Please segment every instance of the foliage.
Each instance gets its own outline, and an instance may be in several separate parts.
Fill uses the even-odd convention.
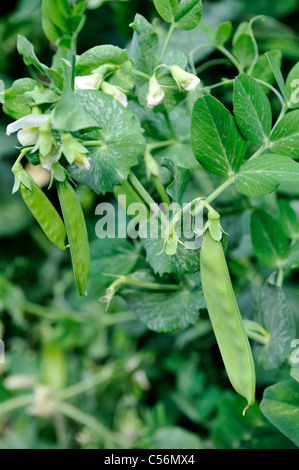
[[[290,448],[298,447],[298,375],[297,370],[299,235],[298,211],[299,182],[298,35],[292,27],[298,12],[298,1],[259,2],[235,1],[203,2],[199,0],[107,1],[44,0],[35,2],[34,15],[27,0],[20,0],[15,10],[1,20],[0,34],[4,48],[0,56],[1,76],[6,86],[1,96],[3,111],[0,163],[1,223],[0,274],[0,335],[6,346],[6,363],[0,365],[0,427],[2,448]],[[204,210],[205,226],[217,242],[221,240],[256,367],[256,400],[243,417],[244,399],[232,391],[207,311],[200,275],[200,248],[188,249],[188,240],[176,234],[181,217],[189,213]],[[130,203],[142,202],[148,208],[138,222],[140,233],[146,234],[150,208],[159,222],[160,236],[156,238],[136,237],[98,238],[99,228],[104,226],[98,203],[110,203],[116,210],[115,226],[119,233],[134,228],[134,214],[125,214],[116,196],[125,196]],[[51,244],[49,235],[59,214],[64,221],[70,250]],[[169,224],[159,204],[185,203],[187,208],[174,210]],[[27,198],[39,193],[33,180],[42,187],[48,208],[46,215],[38,197],[29,203]],[[40,218],[53,215],[50,225]],[[63,187],[72,191],[64,199]],[[98,35],[89,34],[97,24]],[[26,208],[18,188],[34,217]],[[192,226],[196,237],[202,235]]]

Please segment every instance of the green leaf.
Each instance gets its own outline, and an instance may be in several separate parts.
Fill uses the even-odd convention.
[[[202,4],[201,0],[181,0],[175,13],[175,24],[178,29],[183,30],[190,30],[195,28],[198,24],[201,18],[202,8]]]
[[[292,379],[286,381],[280,382],[270,386],[264,391],[263,398],[260,404],[261,410],[268,420],[299,447],[299,428],[298,424],[299,396],[299,390],[298,383]]]
[[[286,88],[285,85],[283,76],[279,66],[278,66],[277,62],[270,52],[267,52],[266,55],[273,72],[275,78],[285,102],[287,102]]]
[[[172,161],[176,165],[182,168],[193,170],[191,169],[199,169],[200,167],[198,162],[195,158],[190,144],[186,144],[179,142],[175,142],[174,144],[169,146],[162,149],[157,152],[157,155],[162,158],[166,158]]]
[[[254,78],[242,73],[235,80],[233,98],[234,112],[237,123],[244,137],[252,143],[261,145],[267,141],[270,135],[272,124],[272,113],[270,103],[266,95]]]
[[[159,37],[150,23],[141,15],[137,14],[134,19],[134,22],[130,25],[134,31],[134,32],[130,48],[130,57],[133,61],[136,69],[145,73],[151,76],[155,67],[159,64]],[[141,84],[145,82],[145,80],[137,76],[137,83]]]
[[[275,77],[266,55],[264,54],[259,56],[258,60],[253,69],[251,76],[272,85],[275,83]],[[277,63],[279,67],[281,67],[282,59],[282,55],[281,50],[278,49],[270,51],[271,55]],[[264,85],[260,84],[261,88],[266,94],[270,94],[270,88]]]
[[[44,88],[41,86],[36,86],[34,90],[25,92],[24,96],[28,101],[32,103],[32,105],[37,105],[53,103],[57,102],[59,100],[59,96],[50,89]]]
[[[293,269],[297,269],[299,266],[299,242],[298,239],[295,243],[291,244],[290,245],[287,251],[286,258],[284,262],[284,267],[286,268]]]
[[[180,66],[181,68],[185,70],[187,66],[188,62],[186,55],[182,52],[178,50],[169,50],[165,55],[163,60],[163,64],[171,66],[175,64],[176,65]],[[160,73],[162,72],[163,74],[163,68],[162,68],[158,71],[157,76],[159,76],[159,71]],[[167,73],[169,73],[168,70]]]
[[[172,332],[178,329],[183,329],[197,322],[199,315],[199,309],[205,309],[205,302],[199,278],[197,275],[187,275],[193,285],[190,289],[184,288],[177,291],[169,291],[160,292],[150,291],[143,289],[131,288],[127,288],[120,293],[125,299],[138,318],[142,322],[150,329],[157,332]]]
[[[89,110],[85,110],[83,109],[74,92],[68,88],[66,88],[63,93],[60,100],[54,109],[51,118],[53,126],[55,129],[64,131],[73,132],[83,129],[93,127],[99,127],[99,124],[89,112]]]
[[[162,18],[167,22],[174,24],[178,29],[185,30],[190,30],[195,28],[198,24],[201,18],[201,13],[202,9],[201,0],[181,0],[180,2],[177,0],[154,0],[154,4],[157,11]]]
[[[49,68],[44,64],[40,62],[35,53],[34,48],[30,41],[22,35],[18,35],[17,43],[17,47],[19,54],[23,56],[24,63],[28,66],[28,65],[32,65],[42,74],[47,76],[54,84],[57,88],[61,90],[63,85],[63,80],[59,71],[58,67],[53,67]]]
[[[11,88],[5,90],[3,109],[5,113],[16,119],[26,116],[32,112],[32,106],[30,106],[25,94],[27,92],[31,92],[37,88],[39,89],[43,89],[42,85],[41,85],[36,81],[32,79],[28,78],[24,78],[16,80],[13,84]]]
[[[166,189],[167,192],[175,202],[181,203],[184,193],[189,182],[191,177],[191,170],[177,166],[171,159],[163,158],[161,164],[161,165],[169,169],[173,176],[173,180]]]
[[[214,97],[208,95],[198,99],[195,103],[192,114],[191,137],[192,146],[195,157],[202,165],[206,169],[210,172],[222,176],[227,176],[237,172],[244,158],[246,149],[246,143],[240,134],[236,125],[234,118],[226,108]]]
[[[69,27],[68,20],[72,13],[72,10],[68,0],[42,0],[42,24],[45,34],[50,41],[55,45],[61,45],[61,40],[65,35],[69,36],[71,32]],[[71,43],[70,36],[67,47],[70,47],[70,41]]]
[[[291,377],[299,383],[299,362],[292,364],[290,373]],[[298,348],[297,349],[297,356],[298,354]],[[298,346],[298,342],[295,344]]]
[[[295,239],[299,234],[299,224],[297,219],[297,215],[291,206],[288,200],[284,199],[280,199],[278,202],[279,210],[279,221],[287,237],[291,239]]]
[[[269,194],[277,189],[280,183],[284,181],[299,181],[299,164],[295,162],[289,157],[281,156],[273,154],[265,154],[249,160],[243,165],[241,167],[236,177],[235,184],[236,189],[241,193],[247,196],[251,196],[255,197]]]
[[[216,45],[221,46],[223,46],[230,38],[232,34],[233,30],[233,26],[231,22],[227,21],[222,23],[218,26],[218,29],[215,36],[215,41]]]
[[[96,239],[91,242],[90,247],[90,254],[91,258],[89,280],[89,285],[93,286],[93,291],[100,295],[102,287],[111,284],[111,277],[103,275],[105,274],[126,275],[131,272],[137,262],[138,254],[131,243],[127,239],[117,238],[106,238],[104,239]]]
[[[31,42],[25,37],[19,34],[17,40],[17,47],[19,54],[23,56],[24,62],[27,66],[30,65],[34,65],[37,69],[40,72],[45,75],[47,75],[48,69],[48,67],[40,62],[35,53],[34,48]]]
[[[178,244],[176,253],[170,256],[163,250],[165,238],[156,238],[142,237],[141,242],[146,251],[146,260],[152,267],[155,273],[157,273],[161,276],[165,273],[172,273],[182,275],[186,273],[193,273],[198,271],[200,267],[200,249],[188,249],[179,243]],[[140,233],[142,234],[143,227],[140,227]]]
[[[129,91],[133,89],[135,84],[135,75],[133,71],[133,64],[130,60],[126,60],[123,64],[119,66],[112,76],[108,81],[113,85],[117,86],[125,90]]]
[[[120,184],[122,180],[126,179],[132,167],[137,164],[139,155],[143,152],[145,143],[142,135],[143,131],[133,114],[113,98],[99,91],[89,90],[83,90],[76,93],[76,100],[86,113],[88,113],[91,119],[96,122],[101,131],[96,131],[85,134],[84,138],[98,141],[98,144],[91,148],[88,156],[91,166],[89,170],[80,169],[74,163],[70,168],[70,172],[75,180],[90,187],[98,194],[104,194],[108,191],[112,191],[114,186]]]
[[[242,397],[226,389],[221,395],[218,400],[217,409],[217,413],[211,427],[211,434],[212,440],[217,449],[254,449],[285,448],[285,443],[281,435],[264,417],[257,402],[251,407],[249,412],[242,416],[242,410],[244,406]]]
[[[286,91],[288,106],[290,108],[298,108],[299,106],[299,62],[297,62],[295,66],[292,68],[287,77],[286,82]]]
[[[118,199],[122,196],[126,196],[125,205],[123,202],[122,207],[124,209],[128,209],[131,204],[139,203],[140,204],[144,204],[143,200],[139,195],[134,188],[128,181],[124,180],[123,180],[121,184],[114,187],[113,189],[113,193],[115,197],[121,202],[122,201]],[[150,212],[147,208],[146,213],[147,214],[143,217],[147,218],[150,216]],[[142,217],[142,215],[140,212],[139,216]]]
[[[154,0],[154,4],[157,11],[163,20],[170,23],[174,23],[175,21],[175,13],[178,7],[178,0]]]
[[[256,345],[255,349],[255,353],[258,362],[261,368],[266,370],[275,369],[283,364],[291,352],[291,343],[295,336],[296,332],[294,319],[282,288],[272,284],[268,283],[259,288],[255,294],[256,300],[256,305],[259,323],[265,328],[269,335],[269,342],[265,345]]]
[[[264,264],[271,267],[280,267],[286,255],[288,244],[288,240],[279,222],[266,212],[260,209],[256,209],[252,214],[251,219],[251,234],[254,251],[258,259]]]
[[[97,68],[104,64],[112,64],[118,66],[122,65],[128,58],[127,51],[116,46],[110,45],[99,45],[101,46],[96,46],[88,50],[79,56],[76,62],[76,73],[79,75],[87,75]]]
[[[242,68],[249,67],[252,63],[255,57],[255,47],[251,35],[244,32],[238,35],[237,39],[233,43],[233,54],[237,59]]]
[[[271,134],[270,144],[269,146],[272,152],[283,155],[289,156],[295,159],[299,159],[299,110],[296,110],[289,113],[284,116],[278,123],[274,128]]]

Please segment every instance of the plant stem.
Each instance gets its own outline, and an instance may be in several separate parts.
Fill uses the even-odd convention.
[[[124,371],[124,367],[123,362],[115,362],[104,366],[96,373],[82,381],[68,387],[55,393],[55,400],[67,400],[77,395],[85,392],[89,390],[114,378]]]
[[[145,73],[135,69],[133,69],[133,73],[137,76],[138,76],[147,80],[149,80],[152,78],[147,74]]]
[[[202,205],[199,203],[201,203],[203,199],[202,197],[199,197],[194,199],[187,204],[179,211],[174,215],[170,223],[169,224],[168,231],[170,236],[174,236],[173,235],[174,228],[176,223],[180,221],[182,215],[190,209],[194,205],[199,204],[199,207],[202,208]]]
[[[163,185],[158,176],[153,176],[153,179],[155,183],[156,188],[161,198],[162,202],[166,204],[166,205],[170,205],[170,200],[168,195]]]
[[[214,208],[210,207],[210,203],[215,199],[226,189],[233,183],[235,177],[232,177],[227,180],[208,196],[207,198],[201,197],[196,198],[184,206],[184,208],[175,214],[169,225],[169,233],[171,234],[173,230],[175,225],[180,219],[184,212],[188,211],[193,205],[197,205],[194,210],[194,217],[198,212],[202,210],[203,206],[211,210]]]
[[[233,64],[237,69],[239,73],[242,73],[242,68],[239,63],[233,55],[223,46],[216,46],[218,50],[224,54]]]
[[[246,333],[248,337],[249,338],[261,344],[266,345],[269,343],[269,339],[270,337],[268,332],[259,324],[255,322],[250,320],[244,319],[243,322]]]
[[[285,115],[288,108],[288,106],[285,102],[284,107],[282,107],[281,111],[275,123],[275,124],[272,129],[272,132],[279,122],[284,116]]]
[[[283,109],[285,108],[286,104],[282,96],[278,90],[271,85],[264,81],[259,79],[255,78],[256,81],[263,85],[267,87],[274,93],[275,93],[279,100]]]
[[[199,74],[208,68],[212,66],[222,65],[230,63],[231,62],[227,59],[213,59],[208,61],[196,68],[195,73],[198,74]]]
[[[30,405],[34,400],[34,394],[30,394],[26,395],[22,395],[5,401],[0,404],[0,415],[11,411],[17,408],[24,407],[22,406]]]
[[[60,317],[68,318],[76,322],[83,323],[84,321],[83,317],[79,312],[71,310],[66,310],[57,308],[49,307],[37,304],[27,301],[23,301],[21,305],[21,309],[25,312],[45,318],[51,320],[57,320],[62,318]]]
[[[163,47],[160,58],[160,61],[161,63],[165,55],[167,48],[169,44],[170,39],[175,28],[176,27],[174,23],[171,24],[166,37]]]
[[[136,316],[133,312],[129,311],[127,312],[122,312],[106,315],[101,318],[101,323],[102,323],[106,326],[111,326],[117,324],[124,323],[136,320]]]
[[[216,83],[216,84],[204,87],[202,90],[206,91],[206,90],[208,91],[215,88],[226,85],[226,84],[233,83],[234,81],[234,79],[229,79],[231,80],[228,80]]]
[[[131,183],[136,190],[143,199],[160,220],[163,226],[166,227],[168,226],[168,221],[165,215],[161,210],[157,204],[152,198],[140,182],[136,176],[132,173],[131,173],[129,177],[129,179]]]
[[[176,143],[177,143],[177,141],[173,139],[168,140],[159,142],[148,143],[147,146],[147,147],[149,151],[165,147],[172,145]]]
[[[54,405],[55,409],[64,415],[78,422],[91,429],[101,436],[104,437],[107,433],[106,428],[99,423],[96,419],[89,415],[83,412],[72,404],[64,402],[56,402]]]
[[[105,445],[110,447],[112,441],[118,447],[121,445],[126,447],[127,443],[122,435],[118,434],[112,432],[103,425],[96,419],[92,416],[84,412],[80,409],[69,403],[63,402],[56,402],[53,407],[59,412],[65,416],[85,426],[93,431],[99,435],[105,443]]]
[[[74,92],[75,86],[75,76],[76,60],[77,42],[77,36],[73,34],[71,42],[72,61],[72,66],[71,83],[71,87]]]
[[[189,53],[189,61],[191,68],[192,73],[195,74],[196,74],[196,70],[194,62],[194,53],[198,50],[205,47],[214,47],[214,44],[210,43],[204,43],[206,44],[201,44],[193,48]]]
[[[180,285],[172,284],[163,284],[147,282],[142,281],[130,278],[126,276],[119,275],[119,277],[122,281],[123,284],[129,284],[138,286],[146,289],[164,291],[172,291],[179,290],[181,286]],[[118,278],[118,275],[111,275],[112,277],[117,276]]]
[[[176,137],[176,133],[173,127],[173,125],[170,119],[168,111],[165,109],[163,113],[169,129],[171,133],[174,138]]]
[[[279,267],[277,277],[276,284],[278,287],[282,287],[284,278],[284,271],[282,267]]]
[[[263,152],[267,147],[264,145],[262,146],[248,159],[251,160],[255,158],[261,154],[263,153]]]
[[[247,337],[261,344],[266,345],[268,344],[269,340],[267,337],[264,337],[258,333],[256,333],[252,331],[246,331]]]
[[[231,185],[232,185],[234,181],[234,177],[232,177],[228,179],[222,184],[205,199],[206,204],[207,203],[210,203],[215,199],[226,189]]]

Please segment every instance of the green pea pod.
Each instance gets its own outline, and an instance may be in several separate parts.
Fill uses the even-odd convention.
[[[236,392],[245,397],[248,403],[243,412],[245,414],[246,409],[254,403],[255,399],[255,375],[254,364],[251,350],[234,293],[226,261],[221,242],[213,239],[208,229],[205,234],[203,243],[201,249],[200,264],[202,285],[208,311],[212,325],[224,364],[230,381]]]
[[[64,220],[71,253],[72,263],[77,287],[80,295],[82,296],[86,295],[86,287],[89,274],[90,262],[90,258],[88,236],[83,212],[79,201],[74,190],[67,180],[63,181],[56,181],[57,189]]]
[[[60,216],[43,191],[38,187],[34,181],[30,178],[31,184],[31,189],[26,188],[21,182],[20,187],[20,191],[25,203],[35,218],[50,241],[59,248],[64,250],[66,248],[65,244],[66,232],[64,224]]]

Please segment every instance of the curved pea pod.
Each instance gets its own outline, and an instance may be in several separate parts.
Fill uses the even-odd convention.
[[[243,414],[245,414],[246,409],[254,403],[255,399],[255,374],[254,363],[249,342],[245,330],[234,293],[226,261],[221,242],[213,239],[207,229],[201,249],[200,260],[201,277],[203,290],[209,315],[218,345],[225,367],[229,379],[236,392],[245,397],[247,401],[247,405],[244,409]]]
[[[66,232],[63,221],[55,208],[42,190],[38,187],[34,181],[30,178],[31,182],[31,189],[27,189],[21,182],[20,187],[20,191],[24,201],[30,211],[35,218],[50,241],[59,248],[64,250],[67,247],[65,246]]]
[[[82,296],[86,295],[86,287],[89,275],[90,259],[88,235],[83,212],[79,201],[74,190],[67,180],[63,181],[56,181],[58,195],[62,211],[69,243],[74,274],[79,294]]]

